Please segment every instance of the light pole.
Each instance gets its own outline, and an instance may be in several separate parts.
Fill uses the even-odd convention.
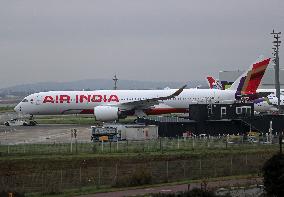
[[[281,32],[275,32],[273,28],[273,32],[271,34],[274,38],[275,40],[272,42],[274,47],[272,49],[274,50],[272,54],[274,55],[274,59],[273,61],[275,65],[275,82],[276,96],[278,99],[278,108],[279,112],[281,112],[280,105],[280,88],[279,71],[279,47],[281,42],[280,39],[279,41]]]
[[[116,73],[113,78],[114,84],[114,90],[117,90],[117,83],[118,79],[116,75]]]

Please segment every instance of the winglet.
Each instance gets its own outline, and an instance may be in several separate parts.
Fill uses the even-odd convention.
[[[186,87],[188,85],[185,85],[179,89],[174,93],[170,96],[172,96],[175,97],[179,95]]]

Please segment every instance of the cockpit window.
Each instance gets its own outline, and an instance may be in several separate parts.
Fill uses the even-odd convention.
[[[23,99],[22,102],[28,102],[28,100],[27,99]]]

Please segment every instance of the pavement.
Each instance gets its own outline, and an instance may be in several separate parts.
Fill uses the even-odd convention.
[[[257,185],[261,185],[262,183],[262,179],[260,178],[251,178],[249,179],[234,179],[230,180],[214,181],[210,181],[205,183],[207,184],[201,183],[199,182],[187,184],[181,184],[165,186],[161,186],[155,187],[155,186],[143,188],[141,189],[129,189],[120,191],[110,192],[100,193],[85,195],[77,196],[80,197],[116,197],[131,196],[144,195],[154,193],[174,193],[178,192],[191,190],[195,188],[204,188],[206,184],[207,189],[216,189],[218,188],[224,191],[226,187],[227,188],[236,189],[236,187],[245,186],[249,186],[254,185],[257,189]],[[254,191],[259,193],[259,191],[258,190]]]
[[[3,123],[9,120],[14,118],[18,118],[20,116],[15,112],[1,112],[0,115],[0,123]]]
[[[42,125],[30,126],[6,126],[0,125],[0,144],[3,145],[27,144],[30,143],[63,143],[70,142],[71,134],[71,129],[76,128],[77,130],[77,142],[91,142],[91,126],[85,125],[67,125],[45,124],[47,125],[40,124]]]

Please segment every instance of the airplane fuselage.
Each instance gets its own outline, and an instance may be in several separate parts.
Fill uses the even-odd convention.
[[[98,106],[116,106],[124,110],[122,105],[131,102],[167,96],[176,91],[176,89],[170,89],[168,90],[108,90],[86,91],[55,91],[35,93],[28,96],[20,103],[15,108],[15,110],[26,114],[37,115],[75,114],[94,114],[94,108]],[[141,108],[146,114],[158,114],[182,112],[186,112],[190,104],[205,103],[213,103],[227,101],[235,101],[235,95],[236,91],[229,90],[205,89],[184,89],[182,93],[176,97],[159,102],[159,104],[153,106],[145,109]]]

